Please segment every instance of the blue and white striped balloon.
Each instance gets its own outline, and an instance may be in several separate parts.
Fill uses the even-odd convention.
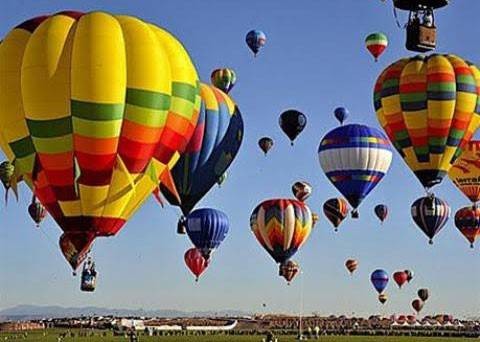
[[[358,213],[356,210],[363,200],[380,181],[388,171],[392,160],[392,149],[388,138],[376,128],[358,124],[351,124],[339,127],[327,133],[320,143],[318,150],[320,164],[327,177],[346,199],[355,210],[352,213],[352,217],[358,217]]]

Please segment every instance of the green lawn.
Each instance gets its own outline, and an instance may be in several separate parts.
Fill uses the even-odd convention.
[[[439,342],[444,341],[448,342],[471,341],[475,339],[445,338],[427,338],[405,337],[369,337],[357,336],[353,337],[341,336],[329,336],[322,337],[318,340],[311,339],[310,341],[331,342],[423,342]],[[214,342],[229,341],[248,342],[261,341],[263,336],[240,336],[218,335],[216,336],[175,336],[155,337],[139,336],[139,341],[152,341],[191,342]],[[57,342],[57,339],[62,330],[55,329],[47,331],[45,337],[42,332],[28,332],[28,336],[24,340],[21,333],[0,333],[0,341],[12,341],[29,341],[52,342]],[[75,341],[94,342],[98,341],[107,342],[125,342],[130,340],[120,337],[115,337],[108,331],[108,336],[103,337],[101,332],[96,332],[94,337],[77,337],[72,338],[68,337],[63,339],[64,342],[71,341]],[[294,336],[279,336],[279,342],[291,342],[295,341]]]

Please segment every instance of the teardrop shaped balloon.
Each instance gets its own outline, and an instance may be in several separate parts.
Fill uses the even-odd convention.
[[[378,120],[401,156],[425,188],[429,188],[440,183],[458,157],[480,124],[479,108],[480,98],[478,91],[480,87],[480,72],[476,66],[454,55],[445,55],[434,54],[427,56],[419,56],[401,59],[387,67],[377,79],[374,92],[374,104]]]
[[[367,36],[365,40],[365,44],[367,49],[371,53],[375,60],[375,62],[377,62],[380,55],[384,52],[388,45],[388,39],[387,37],[384,33],[378,32],[374,33],[372,33]]]
[[[243,138],[243,120],[238,108],[231,98],[220,90],[208,85],[200,84],[201,106],[199,118],[192,137],[180,158],[172,170],[173,182],[178,193],[178,197],[166,187],[161,185],[161,191],[170,204],[179,206],[183,214],[187,215],[208,192],[214,187],[218,180],[228,169],[239,151]]]
[[[425,234],[429,239],[429,243],[433,244],[433,237],[438,234],[447,222],[450,215],[450,207],[445,201],[437,197],[430,195],[428,196],[417,199],[411,206],[411,214],[414,221],[417,225]]]
[[[276,263],[282,264],[288,261],[303,245],[307,241],[312,229],[312,214],[310,208],[303,202],[291,199],[272,199],[261,202],[254,210],[251,215],[250,220],[251,229],[259,243],[270,255],[274,259]]]
[[[429,290],[425,288],[424,288],[417,290],[418,297],[424,302],[428,300],[429,296]]]
[[[365,198],[377,185],[388,171],[392,160],[392,150],[387,137],[377,129],[375,128],[357,124],[348,124],[334,129],[325,135],[319,144],[318,153],[321,167],[327,177],[332,183],[347,200],[354,209],[352,212],[352,217],[358,217],[358,213],[357,209],[360,204]]]
[[[284,263],[281,264],[279,268],[279,275],[285,278],[286,282],[287,281],[289,285],[290,283],[299,272],[300,270],[299,264],[292,260],[289,260]]]
[[[290,140],[292,147],[296,138],[304,129],[307,123],[307,117],[302,113],[293,109],[285,111],[280,115],[279,120],[279,124],[283,132],[287,135]]]
[[[0,147],[11,162],[15,161],[15,170],[65,233],[60,242],[72,266],[76,267],[82,253],[89,248],[92,238],[68,238],[73,234],[77,236],[111,236],[116,234],[170,171],[192,136],[200,107],[198,74],[187,52],[179,41],[164,29],[130,16],[120,16],[98,11],[86,13],[68,11],[29,20],[17,26],[0,43],[0,75],[10,75],[0,80]]]
[[[45,207],[40,203],[35,200],[34,199],[30,205],[29,204],[28,210],[29,214],[32,219],[36,224],[38,228],[45,217],[46,217],[47,213]]]
[[[269,137],[263,137],[259,139],[258,144],[261,150],[264,152],[265,156],[266,156],[270,149],[273,147],[274,143],[273,139],[272,139]]]
[[[388,296],[386,294],[382,293],[378,295],[378,299],[381,304],[385,304],[387,302],[388,298]]]
[[[381,269],[377,269],[372,273],[370,278],[373,285],[375,289],[379,294],[383,293],[383,292],[387,286],[388,285],[389,277],[387,272]]]
[[[233,69],[227,68],[220,68],[214,70],[211,74],[211,83],[216,87],[228,94],[235,84],[236,82],[236,74]]]
[[[348,208],[348,203],[342,198],[331,198],[326,201],[323,205],[323,211],[328,220],[331,222],[335,229],[335,231],[338,231],[338,228],[342,221],[347,217],[349,209]]]
[[[62,234],[59,240],[59,245],[62,252],[65,258],[71,266],[75,274],[76,270],[79,266],[86,258],[92,246],[95,236],[92,232],[67,232]]]
[[[345,266],[350,273],[351,274],[353,274],[358,267],[358,261],[354,259],[349,259],[345,262]]]
[[[217,183],[220,188],[222,185],[226,180],[228,176],[228,173],[226,172],[224,173],[217,179]]]
[[[410,270],[404,270],[404,271],[407,275],[407,282],[409,282],[413,279],[414,275],[414,272]]]
[[[422,309],[424,305],[424,303],[423,301],[419,299],[416,299],[412,301],[412,306],[417,313],[418,315]]]
[[[262,47],[266,44],[266,37],[265,33],[259,30],[252,30],[247,33],[247,34],[245,39],[248,46],[254,54],[255,58]]]
[[[7,192],[11,185],[11,180],[14,175],[15,169],[14,164],[9,161],[5,161],[0,164],[0,180],[2,183]]]
[[[403,271],[398,271],[393,274],[393,278],[399,287],[400,289],[408,280],[408,275]]]
[[[185,252],[184,259],[187,266],[190,270],[195,276],[197,282],[201,275],[207,268],[209,263],[207,259],[205,259],[200,250],[196,248],[191,248]]]
[[[295,197],[300,201],[304,202],[305,200],[309,198],[312,192],[312,187],[308,182],[302,181],[296,181],[292,186],[292,192]]]
[[[340,123],[342,125],[344,121],[348,118],[349,114],[349,112],[346,108],[342,107],[337,107],[334,111],[334,115],[336,118]]]
[[[464,207],[458,210],[455,215],[455,225],[461,233],[470,243],[472,249],[476,240],[480,235],[480,208],[474,207],[468,206],[470,207]]]
[[[188,216],[187,215],[185,224],[187,233],[190,239],[197,249],[198,248],[206,260],[208,261],[212,252],[219,247],[228,234],[229,228],[229,221],[226,214],[216,209],[208,208],[203,208],[192,211]]]
[[[468,199],[474,203],[478,202],[480,199],[480,140],[471,140],[465,147],[463,151],[448,172],[450,178],[456,186]]]
[[[378,204],[380,205],[376,205],[374,209],[375,214],[383,224],[388,215],[388,208],[387,206],[383,204]]]

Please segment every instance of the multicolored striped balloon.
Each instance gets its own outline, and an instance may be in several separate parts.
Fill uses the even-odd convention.
[[[115,235],[158,185],[159,180],[169,178],[169,174],[193,134],[200,108],[199,84],[196,70],[187,52],[176,38],[163,29],[133,17],[97,12],[63,12],[52,15],[34,18],[21,24],[8,33],[0,44],[0,119],[0,146],[18,172],[64,232],[97,236]]]
[[[263,202],[258,205],[251,214],[250,221],[251,228],[258,241],[277,263],[282,264],[289,260],[307,240],[312,229],[312,214],[309,207],[303,202],[292,199],[271,199]]]
[[[374,104],[379,122],[402,157],[424,187],[429,188],[441,182],[480,124],[480,73],[476,66],[454,55],[434,55],[400,59],[383,71],[377,80],[374,93]]]
[[[331,222],[335,229],[335,231],[338,231],[338,228],[341,223],[346,217],[349,211],[348,207],[348,203],[342,198],[331,198],[326,201],[323,205],[323,211],[328,220]]]
[[[201,83],[200,92],[202,102],[199,119],[193,135],[184,152],[172,171],[174,182],[180,198],[176,197],[168,188],[161,185],[162,192],[170,203],[180,207],[184,215],[188,214],[207,193],[223,176],[233,161],[239,150],[243,139],[243,120],[238,108],[230,97],[215,87]]]
[[[376,63],[378,61],[378,57],[384,52],[388,45],[388,40],[387,36],[383,33],[379,32],[375,33],[372,33],[367,36],[365,40],[366,47],[370,53],[371,53],[374,58]]]
[[[327,133],[320,143],[318,150],[320,164],[327,177],[346,199],[354,209],[352,213],[352,217],[358,217],[357,208],[363,200],[381,180],[389,169],[392,158],[392,152],[390,144],[387,137],[377,129],[375,128],[357,124],[350,124],[344,126],[338,127]]]
[[[453,182],[462,192],[466,196],[474,203],[480,201],[480,140],[471,140],[465,147],[461,155],[457,158],[455,162],[448,172],[450,178]]]
[[[455,224],[458,229],[462,234],[470,243],[472,249],[476,240],[480,235],[480,208],[469,206],[468,207],[464,207],[458,210],[455,215]]]
[[[220,69],[215,69],[211,74],[211,83],[218,88],[228,94],[235,84],[236,82],[236,75],[233,69],[227,68],[222,68]]]
[[[429,239],[429,243],[433,244],[433,237],[438,234],[447,222],[450,215],[450,207],[445,201],[437,197],[430,195],[428,196],[419,198],[411,205],[411,214],[414,221],[417,225],[425,234]]]

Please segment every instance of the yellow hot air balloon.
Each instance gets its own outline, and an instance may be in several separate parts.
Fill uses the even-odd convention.
[[[466,196],[474,203],[480,201],[480,141],[476,140],[471,140],[465,148],[460,157],[458,158],[449,172],[449,177],[453,182],[462,192]]]
[[[462,151],[462,147],[466,145],[480,124],[480,73],[476,66],[454,55],[429,55],[402,59],[392,64],[383,71],[377,80],[374,93],[374,103],[378,119],[387,134],[397,150],[426,189],[440,183]]]
[[[91,244],[91,237],[115,235],[158,184],[158,180],[171,185],[170,170],[179,158],[194,131],[200,107],[199,84],[196,70],[187,52],[175,37],[163,29],[133,17],[97,12],[63,12],[50,16],[38,17],[27,21],[11,30],[0,44],[0,146],[19,174],[66,234],[61,242],[62,251],[69,250],[68,259],[74,269],[82,258],[79,254]],[[76,248],[66,248],[67,241]]]

